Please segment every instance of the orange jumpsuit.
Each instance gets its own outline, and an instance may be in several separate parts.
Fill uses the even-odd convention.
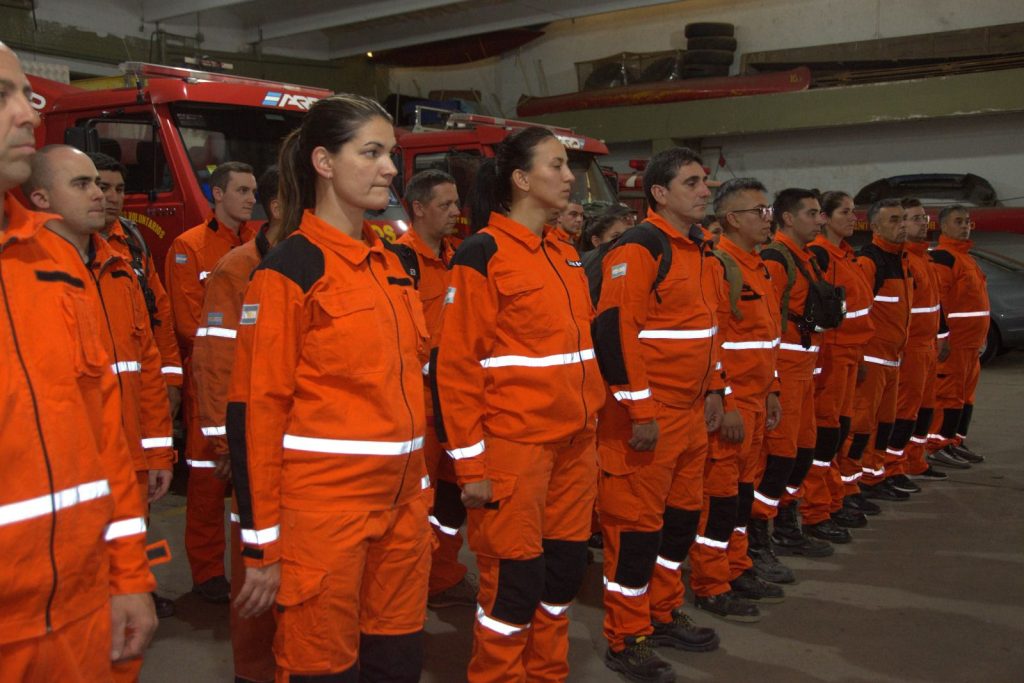
[[[4,199],[5,230],[0,236],[0,291],[4,312],[0,317],[0,351],[5,359],[0,381],[5,408],[0,426],[0,479],[5,483],[0,496],[0,550],[3,556],[3,610],[0,616],[0,681],[64,681],[87,683],[110,680],[110,595],[147,593],[156,587],[145,556],[145,514],[132,469],[132,458],[125,440],[117,381],[103,340],[102,313],[87,270],[74,247],[42,225],[57,216],[27,212],[9,193]]]
[[[967,434],[973,411],[976,387],[980,374],[979,354],[986,341],[990,320],[989,301],[985,275],[969,252],[974,243],[968,240],[957,240],[941,235],[936,249],[930,252],[933,267],[939,283],[939,297],[949,334],[950,356],[937,367],[936,406],[939,410],[935,414],[928,439],[930,449],[937,449],[952,443],[959,444]]]
[[[604,258],[602,288],[594,330],[598,355],[610,395],[598,420],[599,512],[604,542],[604,632],[612,651],[622,651],[627,637],[652,634],[652,621],[668,623],[684,599],[680,567],[696,537],[703,500],[703,480],[708,447],[704,407],[707,392],[725,390],[718,357],[716,313],[724,286],[723,270],[699,226],[691,226],[686,234],[677,230],[651,210],[645,220],[654,227],[641,226],[626,232]],[[646,422],[656,418],[660,433],[654,451],[639,452],[629,448],[633,422]],[[653,293],[663,244],[655,231],[664,232],[672,252],[669,271]]]
[[[254,239],[227,253],[208,276],[201,317],[205,326],[198,328],[192,351],[192,381],[198,403],[199,426],[210,451],[219,459],[229,456],[226,435],[227,397],[234,360],[235,343],[245,290],[254,270],[269,249],[264,227]],[[254,618],[241,618],[233,605],[230,616],[232,649],[236,676],[250,681],[265,681],[273,679],[275,670],[272,648],[275,626],[273,614],[269,611]],[[243,588],[245,571],[241,553],[240,527],[236,503],[233,499],[231,518],[231,591],[233,600]]]
[[[428,591],[432,595],[460,583],[468,569],[457,559],[464,540],[460,528],[466,520],[466,510],[461,500],[461,492],[457,484],[452,460],[445,452],[438,439],[434,423],[433,397],[429,385],[429,355],[423,361],[425,385],[427,430],[424,451],[427,468],[433,487],[429,520],[438,544],[433,553]],[[444,238],[441,243],[440,254],[436,254],[413,229],[398,238],[397,243],[411,248],[416,255],[419,265],[419,292],[430,336],[429,348],[433,349],[438,344],[444,297],[451,280],[450,265],[456,249],[451,240]]]
[[[777,514],[779,504],[788,505],[792,503],[812,465],[816,435],[814,408],[814,373],[820,348],[821,333],[800,329],[796,321],[802,316],[809,288],[808,280],[798,270],[789,294],[788,320],[784,321],[777,362],[782,418],[778,428],[766,434],[764,447],[767,454],[754,496],[753,517],[771,521]],[[776,248],[769,246],[761,250],[761,256],[769,272],[780,307],[788,281],[786,262]],[[812,252],[800,246],[780,230],[774,239],[783,245],[808,274],[813,277]]]
[[[940,311],[938,281],[927,255],[927,243],[907,243],[904,247],[907,257],[908,270],[913,279],[913,303],[907,341],[900,370],[896,417],[885,457],[886,476],[901,474],[918,474],[926,470],[928,465],[924,458],[924,447],[934,413],[934,405],[937,361],[937,335],[947,330]]]
[[[429,485],[423,460],[424,422],[420,354],[429,336],[413,281],[389,246],[364,222],[361,241],[353,239],[306,210],[299,229],[272,249],[255,270],[241,309],[227,413],[227,430],[246,567],[281,564],[281,582],[276,598],[277,629],[274,644],[278,682],[299,675],[349,680],[357,670],[368,680],[411,681],[419,680],[431,542],[424,491]]]
[[[157,271],[151,255],[147,253],[143,269],[147,285],[154,295],[156,310],[155,319],[150,317],[151,328],[162,359],[161,372],[168,386],[182,387],[183,373],[181,358],[177,343],[171,310],[171,303]],[[105,236],[111,248],[130,264],[132,263],[132,252],[128,242],[129,238],[122,224],[123,218],[114,222],[107,228]],[[136,276],[143,277],[137,271]]]
[[[863,346],[873,335],[874,325],[869,314],[873,303],[872,289],[856,259],[853,249],[844,241],[837,247],[822,234],[809,244],[827,281],[835,287],[844,287],[847,313],[840,327],[823,332],[818,364],[822,372],[815,374],[815,409],[817,434],[812,468],[805,479],[801,511],[804,524],[811,525],[823,522],[842,507],[845,489],[836,457],[850,431],[858,370],[863,358]],[[851,482],[855,482],[861,475],[859,468]]]
[[[237,236],[232,230],[218,226],[216,218],[211,216],[208,220],[186,231],[175,239],[166,256],[165,275],[172,305],[174,325],[186,370],[183,418],[186,430],[186,461],[190,468],[187,495],[185,544],[194,583],[198,584],[224,574],[224,500],[228,483],[214,476],[213,469],[217,463],[217,456],[210,448],[199,427],[198,402],[190,377],[192,344],[199,328],[203,326],[200,316],[207,277],[221,258],[231,249],[249,240],[254,234],[249,224],[243,224]]]
[[[568,609],[583,581],[596,474],[594,419],[605,397],[590,335],[592,308],[584,272],[573,249],[555,238],[549,225],[541,236],[495,212],[487,227],[465,240],[456,253],[442,317],[441,339],[430,363],[437,401],[439,437],[453,459],[459,485],[490,479],[492,502],[468,512],[468,539],[481,573],[473,652],[468,671],[469,681],[563,681],[568,674]]]
[[[765,422],[765,401],[768,394],[780,390],[775,374],[776,358],[781,332],[779,305],[767,268],[755,252],[745,252],[725,235],[717,247],[735,261],[742,275],[743,282],[737,306],[742,319],[734,316],[727,293],[721,297],[717,314],[722,367],[729,378],[730,395],[743,420],[745,437],[741,443],[727,441],[716,433],[709,436],[709,452],[705,468],[702,512],[695,544],[690,549],[691,585],[696,595],[713,596],[730,590],[730,582],[752,566],[747,550],[746,528],[753,502],[755,476],[765,467],[761,461]]]
[[[860,492],[855,475],[858,470],[863,474],[859,480],[868,485],[875,485],[885,479],[885,456],[896,415],[900,366],[907,337],[913,301],[913,281],[907,267],[907,255],[902,244],[889,243],[876,234],[871,243],[862,249],[857,261],[875,292],[869,317],[874,325],[874,334],[864,347],[863,356],[866,372],[863,382],[858,385],[851,428],[851,438],[845,457],[840,459],[840,472],[844,479],[847,495]]]

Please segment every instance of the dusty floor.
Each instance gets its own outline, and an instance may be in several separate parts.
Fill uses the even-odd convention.
[[[950,481],[925,484],[926,490],[904,503],[892,503],[864,529],[854,531],[855,540],[824,560],[786,558],[799,577],[784,603],[763,608],[763,621],[754,625],[727,623],[688,608],[700,623],[718,628],[723,646],[712,654],[690,654],[667,649],[663,654],[674,665],[680,680],[773,681],[982,681],[998,683],[1024,680],[1024,435],[1024,352],[1002,356],[984,369],[969,443],[988,459],[968,471],[952,473]],[[177,598],[177,616],[163,620],[146,659],[142,682],[231,682],[232,670],[227,607],[205,604],[189,592],[191,581],[183,547],[184,497],[170,496],[153,510],[151,538],[167,537],[175,555],[174,562],[156,569],[163,594]],[[572,615],[570,681],[619,681],[603,664],[600,564],[593,564]],[[462,681],[471,645],[471,610],[451,609],[429,614],[424,682]]]

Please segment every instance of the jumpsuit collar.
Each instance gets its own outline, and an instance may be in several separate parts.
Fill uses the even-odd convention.
[[[805,263],[809,261],[813,255],[806,247],[802,247],[786,234],[779,229],[774,236],[774,240],[783,244],[798,258]]]
[[[316,241],[323,243],[337,254],[354,265],[358,265],[369,258],[372,252],[382,256],[384,248],[379,237],[368,222],[364,221],[362,227],[362,240],[353,239],[336,228],[315,215],[310,209],[304,211],[300,227],[300,231],[315,238]]]
[[[744,265],[747,269],[754,270],[758,268],[762,263],[759,255],[755,252],[749,252],[745,251],[738,245],[724,235],[719,242],[719,249],[727,253],[736,260]]]
[[[892,243],[875,233],[872,239],[872,243],[884,251],[893,254],[900,254],[904,249],[906,243]]]
[[[652,209],[649,209],[645,220],[658,228],[664,232],[672,239],[683,241],[685,243],[690,243],[699,248],[703,248],[705,244],[710,245],[710,240],[706,238],[706,233],[702,226],[695,224],[691,224],[685,233],[672,227],[663,217]]]
[[[552,226],[545,224],[543,231],[543,237],[535,234],[525,226],[502,214],[492,212],[488,222],[488,226],[498,230],[518,241],[531,251],[539,250],[543,242],[548,241],[552,242],[556,241]]]
[[[433,250],[428,246],[419,233],[413,229],[409,229],[406,233],[408,242],[407,245],[423,258],[429,261],[441,263],[446,266],[451,263],[451,259],[454,254],[454,249],[451,245],[451,241],[446,237],[441,238],[439,254],[435,254]]]
[[[960,240],[952,238],[943,234],[940,235],[938,244],[939,248],[966,253],[972,248],[974,244],[972,240]]]
[[[852,258],[855,254],[854,250],[844,238],[839,245],[835,245],[826,237],[820,233],[808,246],[812,245],[822,247],[831,255],[843,259],[847,259]]]
[[[26,208],[10,193],[5,193],[3,201],[4,211],[4,218],[7,223],[7,228],[2,235],[2,241],[4,245],[13,240],[31,240],[48,220],[62,220],[61,216],[50,213],[32,211]]]

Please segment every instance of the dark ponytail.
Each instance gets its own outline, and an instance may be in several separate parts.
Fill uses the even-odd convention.
[[[829,217],[839,208],[845,199],[849,199],[850,195],[842,191],[827,191],[821,194],[820,200],[822,213]]]
[[[495,157],[484,161],[479,168],[470,198],[471,213],[470,220],[471,230],[475,232],[488,224],[491,212],[506,213],[510,210],[513,197],[512,190],[512,173],[516,170],[532,170],[534,149],[537,145],[547,139],[556,137],[548,128],[532,126],[516,131],[495,147]]]
[[[332,155],[354,137],[357,131],[368,121],[379,117],[392,123],[390,115],[376,102],[363,96],[351,94],[338,94],[316,101],[303,118],[300,127],[290,133],[283,142],[279,154],[280,179],[278,192],[281,212],[282,236],[286,237],[299,228],[304,210],[314,208],[316,200],[316,187],[319,176],[312,167],[312,151],[318,147],[324,147]]]

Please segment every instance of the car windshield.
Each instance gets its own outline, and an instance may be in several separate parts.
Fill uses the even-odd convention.
[[[241,161],[252,165],[258,178],[266,168],[276,163],[279,145],[285,136],[301,123],[302,113],[252,107],[243,107],[204,103],[175,102],[170,105],[173,116],[196,179],[208,200],[213,201],[208,181],[211,172],[218,165],[227,161]],[[258,203],[252,218],[264,219],[262,209]]]

